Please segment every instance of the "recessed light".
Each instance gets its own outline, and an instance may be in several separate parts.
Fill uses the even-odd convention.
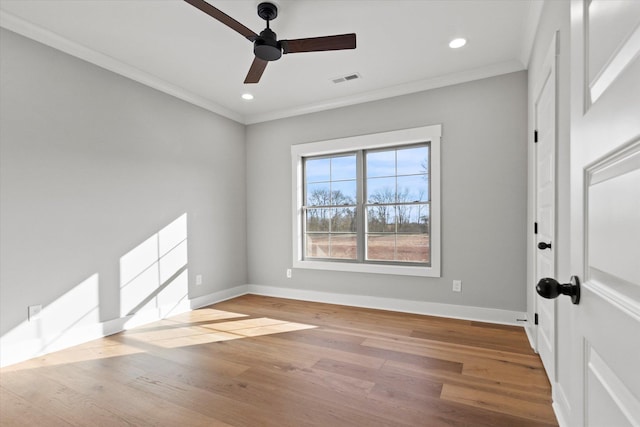
[[[254,96],[252,94],[248,93],[245,93],[241,95],[242,99],[249,101],[254,99]]]
[[[457,38],[455,39],[454,39],[449,43],[449,47],[454,49],[462,47],[466,44],[466,39],[462,38]]]

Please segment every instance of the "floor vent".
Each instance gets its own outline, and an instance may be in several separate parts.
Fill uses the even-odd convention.
[[[353,73],[351,74],[331,79],[335,84],[340,83],[361,78],[361,76],[357,73]]]

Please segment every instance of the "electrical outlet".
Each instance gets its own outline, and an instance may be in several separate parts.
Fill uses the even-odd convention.
[[[462,281],[460,280],[453,280],[453,286],[452,290],[455,292],[461,292],[461,287]]]
[[[40,316],[40,314],[42,310],[42,305],[34,305],[32,306],[28,306],[28,320],[30,321],[37,320]]]
[[[292,269],[287,269],[286,272],[286,276],[289,280],[292,276]]]
[[[195,276],[195,282],[196,286],[198,286],[202,285],[203,281],[202,275],[200,274],[199,274]]]

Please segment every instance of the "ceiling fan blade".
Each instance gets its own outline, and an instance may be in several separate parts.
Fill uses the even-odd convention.
[[[338,50],[349,49],[356,49],[356,33],[351,33],[349,34],[335,35],[331,36],[308,38],[289,40],[280,40],[284,54],[291,53]]]
[[[249,40],[253,42],[258,36],[256,33],[218,9],[203,0],[183,0],[188,3],[234,30],[242,35]]]
[[[244,82],[245,84],[254,83],[258,83],[265,69],[268,62],[257,57],[255,57],[253,62],[247,75]]]

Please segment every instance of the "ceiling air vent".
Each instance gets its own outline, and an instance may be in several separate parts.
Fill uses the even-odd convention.
[[[359,73],[353,73],[351,74],[331,79],[335,84],[340,83],[361,78],[361,77]]]

